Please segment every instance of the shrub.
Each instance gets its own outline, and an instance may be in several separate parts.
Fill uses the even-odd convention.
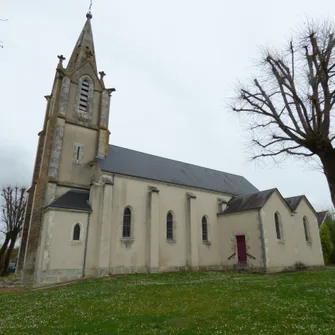
[[[328,224],[327,225],[326,223],[322,225],[320,229],[320,236],[323,254],[325,264],[327,264],[331,263],[332,260],[331,260],[333,252],[333,245],[331,237],[331,233]]]

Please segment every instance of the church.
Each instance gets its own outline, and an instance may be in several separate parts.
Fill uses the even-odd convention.
[[[66,67],[64,57],[60,55],[51,92],[46,98],[46,110],[43,127],[40,132],[31,186],[29,190],[17,269],[25,284],[34,286],[67,281],[81,278],[114,274],[147,273],[181,271],[226,271],[233,270],[264,273],[290,271],[303,267],[316,268],[324,265],[318,229],[316,211],[304,195],[284,199],[277,188],[263,191],[258,189],[242,176],[210,169],[156,156],[109,144],[109,120],[110,100],[115,89],[106,87],[103,71],[98,72],[91,25],[92,15],[89,11],[86,21]]]

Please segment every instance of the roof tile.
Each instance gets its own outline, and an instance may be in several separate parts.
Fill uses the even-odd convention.
[[[61,196],[49,205],[48,207],[53,208],[57,208],[70,209],[86,211],[90,212],[92,210],[90,205],[89,202],[89,191],[84,190],[80,190],[72,189],[69,191]]]
[[[223,214],[226,214],[238,212],[249,210],[258,209],[262,208],[270,197],[276,190],[275,188],[273,189],[267,190],[246,195],[237,196],[230,199],[225,210],[224,210]]]
[[[258,189],[242,176],[232,174],[211,169],[173,160],[152,155],[120,147],[109,144],[109,152],[107,158],[98,160],[100,167],[103,171],[163,182],[202,189],[234,195],[246,194],[258,191]]]

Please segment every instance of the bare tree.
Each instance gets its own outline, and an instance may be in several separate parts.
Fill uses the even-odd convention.
[[[251,132],[254,150],[252,158],[271,157],[275,160],[283,154],[306,158],[318,157],[329,185],[332,201],[335,207],[335,150],[334,146],[335,136],[334,122],[335,112],[334,108],[335,100],[335,25],[331,22],[325,21],[319,24],[309,23],[289,42],[287,50],[279,51],[266,50],[260,66],[260,74],[254,78],[249,86],[239,86],[238,95],[232,107],[232,110],[248,117],[248,126]]]
[[[5,231],[1,231],[5,234],[5,240],[3,245],[0,250],[0,274],[3,275],[7,274],[10,257],[12,251],[15,245],[18,236],[23,226],[26,203],[26,189],[22,187],[15,187],[7,186],[1,190],[2,204],[2,221],[4,224]]]

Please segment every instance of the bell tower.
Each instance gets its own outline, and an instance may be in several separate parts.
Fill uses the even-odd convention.
[[[60,54],[51,94],[46,96],[47,104],[43,128],[39,135],[39,139],[32,182],[28,198],[19,256],[18,270],[22,271],[23,281],[29,284],[34,281],[36,262],[43,219],[43,210],[50,203],[71,189],[90,190],[92,175],[91,163],[97,158],[106,158],[108,151],[109,137],[110,133],[108,128],[110,99],[112,93],[115,89],[106,88],[104,82],[105,72],[98,72],[91,23],[92,15],[90,11],[86,16],[86,21],[73,50],[67,66],[64,67],[65,57]]]

